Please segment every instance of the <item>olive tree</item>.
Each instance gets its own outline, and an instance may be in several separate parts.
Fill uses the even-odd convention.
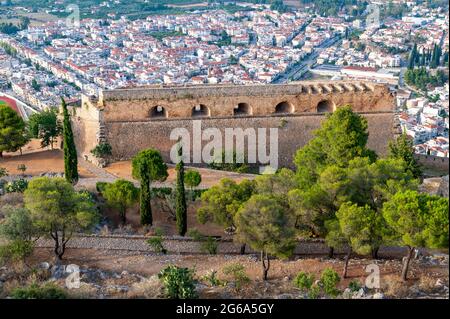
[[[0,259],[16,261],[21,260],[26,266],[26,257],[30,256],[34,249],[34,241],[38,238],[39,233],[33,224],[28,210],[22,207],[16,207],[5,205],[0,212],[4,215],[4,219],[0,223],[0,237],[7,240],[7,244],[0,246]]]
[[[75,191],[72,184],[62,178],[57,178],[39,177],[31,180],[24,194],[24,198],[25,208],[29,210],[33,225],[37,228],[39,232],[46,235],[54,240],[54,253],[57,259],[61,260],[65,252],[67,242],[71,239],[74,233],[90,229],[98,220],[97,213],[92,198],[85,192],[79,192]]]

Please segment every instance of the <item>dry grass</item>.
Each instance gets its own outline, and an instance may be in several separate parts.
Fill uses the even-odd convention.
[[[144,298],[151,299],[160,298],[162,295],[162,286],[157,276],[154,275],[141,281],[133,284],[127,294],[127,298],[137,299],[138,298]]]
[[[388,297],[403,298],[407,297],[409,292],[409,289],[408,284],[403,281],[402,280],[399,276],[393,275],[387,275],[389,276],[384,276],[382,279],[382,289]]]
[[[88,283],[81,282],[79,288],[73,289],[68,289],[67,291],[69,300],[70,299],[89,299],[96,298],[98,297],[97,292],[97,288],[93,287],[91,284],[86,284]]]
[[[0,207],[6,206],[7,205],[15,207],[19,207],[23,206],[23,194],[21,193],[7,193],[1,196],[0,197]]]

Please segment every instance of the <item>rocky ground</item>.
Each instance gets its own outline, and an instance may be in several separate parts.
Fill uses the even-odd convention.
[[[135,253],[81,250],[68,250],[65,260],[60,264],[51,263],[52,258],[48,250],[38,249],[34,257],[28,262],[34,266],[34,270],[27,276],[20,277],[17,266],[11,265],[0,268],[0,296],[5,298],[14,287],[35,281],[44,282],[53,282],[66,289],[71,298],[164,298],[163,289],[157,275],[160,270],[171,264],[195,269],[196,288],[200,298],[264,298],[301,299],[309,297],[293,286],[292,280],[298,272],[303,271],[313,273],[317,279],[323,269],[330,267],[341,273],[343,263],[342,259],[314,258],[299,258],[287,261],[273,260],[268,282],[260,280],[260,265],[256,256],[249,255],[241,256],[211,256],[139,254]],[[337,298],[344,299],[433,298],[449,298],[448,254],[437,254],[426,256],[419,256],[411,265],[410,278],[406,284],[400,280],[401,260],[385,260],[351,259],[349,266],[349,278],[341,280],[338,286],[341,293]],[[239,288],[234,279],[223,274],[223,267],[232,263],[241,263],[251,281]],[[377,264],[380,269],[380,289],[369,289],[363,285],[367,276],[365,269],[370,264]],[[71,290],[67,288],[73,280],[66,281],[71,274],[67,267],[71,264],[78,265],[80,284]],[[214,270],[222,283],[214,286],[207,278]],[[361,289],[353,290],[348,289],[350,281],[358,281],[361,285]]]

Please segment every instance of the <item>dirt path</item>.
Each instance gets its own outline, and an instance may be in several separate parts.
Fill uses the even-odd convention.
[[[228,178],[238,182],[242,181],[244,179],[253,179],[258,175],[250,174],[244,174],[232,172],[215,170],[206,168],[202,168],[192,167],[187,166],[186,170],[192,169],[196,170],[201,174],[202,180],[201,184],[196,188],[201,189],[205,189],[217,184],[220,179],[224,178]],[[132,168],[131,161],[121,161],[112,163],[102,170],[104,170],[111,175],[129,180],[134,180],[132,176]],[[176,173],[174,165],[168,164],[168,173],[169,175],[165,182],[159,183],[157,182],[153,184],[157,187],[170,187],[175,184],[176,178]]]

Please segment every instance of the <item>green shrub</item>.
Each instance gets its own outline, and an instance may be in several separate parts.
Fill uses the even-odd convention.
[[[34,249],[34,244],[32,241],[26,240],[17,239],[17,240],[12,241],[7,244],[0,247],[0,260],[5,261],[12,261],[16,262],[24,259],[32,254]]]
[[[173,299],[193,299],[198,297],[195,288],[193,276],[193,271],[187,268],[183,268],[171,265],[161,271],[158,276],[164,287],[166,297]]]
[[[243,285],[247,284],[250,282],[250,278],[248,276],[245,271],[245,267],[242,264],[238,263],[234,263],[228,265],[223,268],[223,273],[228,276],[231,276],[236,286],[236,289],[240,289]]]
[[[313,285],[309,291],[308,296],[309,299],[316,299],[320,296],[321,290],[319,286],[317,285]]]
[[[299,272],[294,280],[294,284],[295,286],[303,291],[308,291],[312,286],[314,282],[314,275],[312,274],[308,274],[304,272]]]
[[[355,292],[359,291],[362,287],[360,283],[356,280],[352,280],[349,284],[348,288],[353,292]]]
[[[195,241],[200,241],[200,250],[201,252],[206,253],[213,255],[217,254],[218,247],[218,243],[216,239],[214,237],[210,236],[206,236],[199,232],[197,229],[193,228],[188,231],[188,236],[192,238]]]
[[[244,163],[238,163],[237,158],[238,160],[238,157],[236,151],[233,151],[232,154],[226,154],[229,153],[224,150],[223,150],[219,156],[210,163],[208,164],[209,168],[219,170],[235,172],[240,173],[249,173],[250,169],[247,163],[247,157],[246,159],[244,155]],[[228,155],[232,158],[232,162],[230,163],[227,162],[227,155]]]
[[[26,287],[21,287],[13,289],[10,295],[13,299],[67,299],[67,293],[61,288],[53,284],[47,284],[39,286],[38,284],[34,283]]]
[[[190,237],[195,241],[200,241],[204,240],[205,236],[199,232],[196,228],[191,228],[193,229],[189,229],[187,233],[189,237]]]
[[[200,247],[200,251],[204,253],[207,253],[213,255],[217,254],[218,247],[218,243],[216,239],[214,237],[208,236],[207,236],[201,244]]]
[[[97,192],[101,194],[105,189],[105,187],[110,183],[106,182],[97,182],[96,184],[96,188]]]
[[[112,148],[110,144],[108,143],[101,143],[91,150],[91,154],[92,154],[97,158],[104,158],[104,157],[112,155]]]
[[[224,285],[224,282],[221,280],[217,278],[217,271],[214,270],[212,271],[203,277],[203,280],[207,282],[212,286],[220,286]]]
[[[168,196],[172,194],[172,188],[168,187],[152,187],[152,196],[155,198],[167,199],[167,195]],[[190,189],[186,190],[186,196],[193,200],[200,198],[201,194],[207,190],[203,189],[195,189],[189,190]]]
[[[201,175],[198,171],[194,170],[187,170],[185,174],[185,184],[192,189],[193,188],[198,186],[201,182]]]
[[[20,178],[20,179],[15,180],[6,184],[5,189],[6,192],[9,193],[18,192],[22,193],[27,189],[28,185],[28,181],[24,179]]]
[[[0,178],[7,176],[8,176],[8,173],[6,169],[2,167],[0,167]]]
[[[336,296],[339,294],[339,290],[336,287],[339,282],[340,282],[340,278],[336,271],[330,268],[326,268],[322,273],[321,276],[320,281],[322,284],[325,293],[331,296]]]
[[[163,243],[162,233],[161,229],[157,228],[156,230],[155,228],[155,235],[147,240],[147,243],[152,247],[155,252],[160,253],[166,254],[167,252],[168,251],[164,248]]]

